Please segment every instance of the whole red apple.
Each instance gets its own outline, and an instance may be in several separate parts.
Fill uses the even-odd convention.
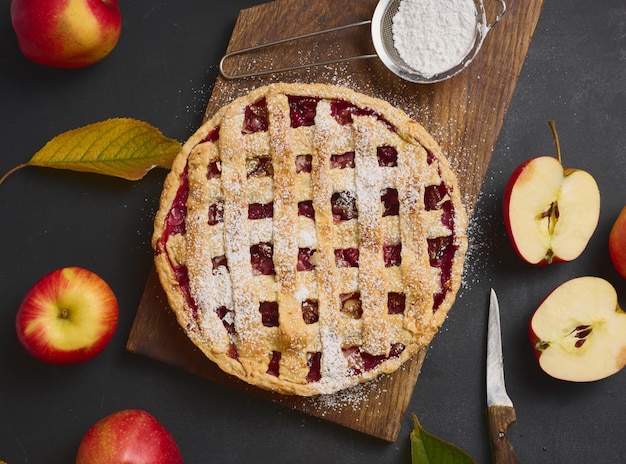
[[[618,216],[610,232],[608,244],[610,256],[615,268],[622,277],[626,278],[626,207],[624,207]]]
[[[11,0],[10,12],[12,24],[18,39],[18,44],[23,54],[32,61],[47,66],[62,68],[78,68],[90,65],[103,59],[113,50],[117,43],[121,32],[122,22],[117,0]]]
[[[87,432],[80,443],[76,459],[76,464],[182,464],[182,458],[178,447],[174,439],[167,429],[153,416],[145,411],[137,409],[127,409],[112,414],[95,423]]]
[[[26,294],[17,312],[16,325],[18,339],[28,353],[40,360],[55,364],[70,364],[85,361],[99,354],[113,337],[117,325],[119,313],[117,300],[111,288],[101,277],[86,269],[77,267],[66,267],[54,271],[41,278]]]

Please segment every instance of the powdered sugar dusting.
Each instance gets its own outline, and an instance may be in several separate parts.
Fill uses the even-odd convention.
[[[298,90],[282,84],[251,96],[244,106],[230,105],[221,121],[219,139],[207,143],[214,143],[221,157],[221,170],[215,173],[208,158],[194,164],[189,191],[195,219],[189,216],[188,240],[199,245],[192,250],[191,294],[198,306],[198,320],[206,336],[225,335],[229,357],[225,371],[238,361],[245,372],[233,372],[245,380],[266,388],[280,384],[290,393],[323,395],[322,401],[357,402],[377,386],[350,387],[398,368],[413,352],[406,349],[416,339],[403,321],[416,316],[414,312],[391,312],[391,292],[404,292],[397,254],[401,243],[391,242],[379,222],[401,229],[389,189],[404,198],[403,190],[421,185],[439,185],[442,165],[426,162],[426,153],[420,146],[420,157],[411,151],[414,139],[400,135],[414,125],[388,108],[346,90],[314,87],[311,95],[290,94]],[[273,167],[246,173],[246,163],[250,158],[269,159]],[[262,205],[271,200],[275,215],[252,214],[251,204]],[[300,156],[311,156],[310,171],[296,169]],[[302,202],[312,203],[314,215],[297,216]],[[215,234],[224,239],[224,247],[204,247]],[[269,185],[273,178],[273,195],[259,193],[259,184]],[[222,182],[223,189],[204,189],[207,175],[210,182]],[[256,128],[247,132],[249,112],[254,113]],[[438,279],[422,289],[430,294],[441,283]],[[427,221],[441,222],[441,212],[433,211]],[[406,197],[423,209],[424,197]],[[407,176],[416,178],[407,184],[397,180]],[[254,248],[262,245],[270,250],[260,253]],[[329,394],[351,387],[337,396]],[[284,347],[289,343],[297,356]],[[288,214],[292,221],[279,222]],[[215,205],[224,205],[217,215]],[[277,240],[276,234],[290,234]],[[411,174],[401,167],[409,165]],[[284,123],[277,129],[277,120]]]
[[[473,0],[401,0],[397,14],[393,18],[392,28],[394,45],[400,56],[408,66],[423,76],[428,78],[447,71],[460,63],[469,52],[473,45],[477,30],[476,7]]]

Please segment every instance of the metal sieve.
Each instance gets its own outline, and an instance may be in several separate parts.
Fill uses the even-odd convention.
[[[474,0],[476,7],[476,21],[475,36],[473,46],[462,60],[450,69],[432,76],[424,76],[407,64],[400,56],[394,45],[392,29],[393,19],[398,11],[401,0],[380,0],[376,7],[371,20],[368,20],[286,38],[242,49],[225,54],[220,61],[219,68],[220,74],[226,79],[230,80],[295,70],[315,66],[328,65],[348,61],[378,57],[387,68],[401,78],[414,83],[426,84],[438,82],[449,78],[457,74],[469,65],[478,52],[488,32],[502,17],[506,10],[505,0],[493,0],[500,3],[501,7],[500,11],[491,23],[487,23],[483,0]],[[239,55],[285,43],[363,25],[371,25],[371,37],[376,53],[340,58],[331,60],[240,74],[230,74],[225,71],[224,66],[225,61],[234,56]]]

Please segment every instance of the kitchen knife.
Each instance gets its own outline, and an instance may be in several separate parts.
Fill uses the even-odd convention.
[[[491,289],[488,323],[487,356],[486,374],[487,408],[486,412],[491,444],[493,464],[499,464],[518,463],[517,458],[513,447],[508,437],[508,428],[516,420],[516,416],[512,401],[507,394],[505,386],[499,309],[497,297],[495,291]]]

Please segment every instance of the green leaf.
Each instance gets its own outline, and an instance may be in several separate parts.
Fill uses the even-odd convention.
[[[0,179],[0,183],[11,173],[25,166],[36,166],[95,173],[119,177],[129,180],[140,180],[154,167],[170,168],[174,158],[180,152],[181,144],[177,141],[166,137],[157,129],[147,123],[129,118],[113,118],[65,132],[53,138],[26,163],[16,167]]]
[[[410,435],[412,464],[476,464],[474,460],[463,450],[440,439],[434,435],[427,432],[422,428],[416,416],[413,413],[414,428]]]

